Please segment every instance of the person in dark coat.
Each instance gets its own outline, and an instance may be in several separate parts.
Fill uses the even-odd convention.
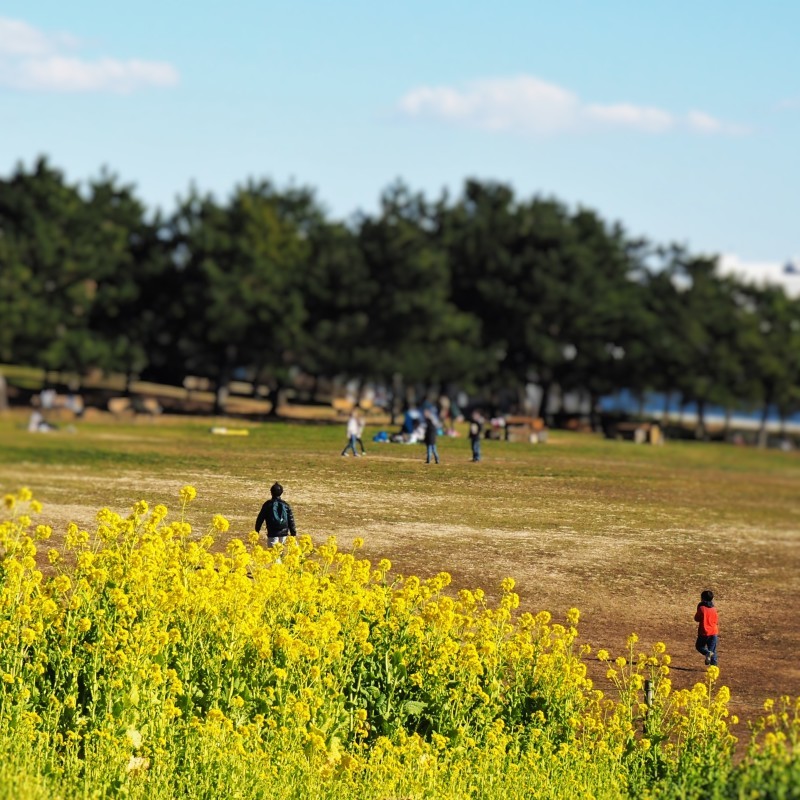
[[[424,440],[426,447],[426,463],[430,463],[432,455],[435,460],[436,465],[440,463],[436,444],[438,431],[436,422],[433,417],[430,411],[425,411],[425,431]]]
[[[260,533],[262,527],[266,522],[267,536],[267,544],[271,549],[276,543],[285,544],[288,535],[296,536],[296,527],[292,509],[288,502],[282,499],[283,489],[282,485],[276,482],[270,489],[271,499],[264,503],[256,521],[255,528],[256,532]]]
[[[472,462],[480,462],[481,458],[481,438],[483,431],[483,417],[477,412],[473,412],[469,427],[469,437],[471,445],[472,457]]]

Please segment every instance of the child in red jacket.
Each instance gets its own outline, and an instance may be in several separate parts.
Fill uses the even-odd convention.
[[[713,602],[713,592],[705,589],[701,594],[701,600],[697,607],[694,619],[699,623],[696,648],[705,658],[705,665],[717,665],[717,656],[716,652],[718,637],[718,614]]]

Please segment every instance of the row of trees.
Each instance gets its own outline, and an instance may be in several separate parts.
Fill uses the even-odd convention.
[[[238,187],[226,202],[191,190],[169,216],[150,213],[131,188],[106,172],[85,186],[73,185],[44,159],[28,170],[22,167],[0,185],[0,360],[82,373],[91,367],[178,383],[189,373],[215,380],[220,400],[237,371],[278,390],[294,367],[316,377],[347,377],[485,391],[539,383],[547,400],[552,387],[582,391],[595,400],[616,390],[657,391],[697,404],[701,417],[707,405],[776,407],[785,416],[800,408],[800,305],[778,288],[755,287],[717,273],[716,259],[632,238],[588,209],[573,210],[550,198],[519,199],[506,185],[468,180],[460,197],[430,200],[398,183],[384,192],[378,212],[332,220],[309,189],[253,182]]]

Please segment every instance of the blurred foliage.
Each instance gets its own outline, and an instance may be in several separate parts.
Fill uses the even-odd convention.
[[[608,223],[590,208],[571,209],[552,198],[519,199],[507,185],[469,180],[459,197],[430,200],[398,181],[384,192],[378,211],[332,220],[310,189],[249,180],[224,201],[191,190],[168,216],[150,213],[133,189],[106,171],[85,186],[72,184],[43,158],[29,170],[21,165],[0,187],[0,361],[82,373],[92,368],[179,384],[187,373],[208,378],[216,384],[218,405],[223,405],[232,376],[242,376],[277,393],[297,368],[314,377],[377,380],[399,392],[406,387],[521,390],[529,381],[541,385],[546,401],[555,387],[581,392],[593,401],[623,388],[639,396],[654,390],[698,406],[701,426],[707,405],[776,409],[784,418],[800,409],[800,304],[778,287],[756,287],[719,274],[715,257],[699,256],[678,245],[665,246],[630,237],[621,225]]]

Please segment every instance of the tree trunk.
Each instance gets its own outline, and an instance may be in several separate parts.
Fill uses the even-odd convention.
[[[767,399],[764,404],[762,411],[757,438],[757,446],[761,448],[765,448],[767,443],[767,419],[769,411],[769,399]]]
[[[214,411],[214,415],[219,416],[224,415],[229,395],[229,380],[226,375],[218,380],[215,394]]]
[[[309,399],[312,404],[316,402],[318,390],[319,390],[319,376],[315,374],[312,377],[312,384],[309,390]]]
[[[591,430],[594,432],[598,431],[600,426],[599,421],[599,416],[598,412],[599,406],[599,397],[596,392],[590,391],[589,394],[589,401],[590,405],[589,412],[589,418]]]
[[[220,360],[216,389],[215,395],[214,410],[214,415],[224,415],[226,410],[227,401],[230,393],[229,387],[233,363],[237,353],[237,349],[235,345],[229,345],[224,350]]]
[[[411,407],[415,407],[418,405],[417,398],[417,391],[416,386],[412,385],[407,385],[405,388],[405,396],[404,411]]]
[[[525,385],[524,384],[517,387],[517,405],[518,413],[523,414],[527,414],[529,410],[527,406],[527,394]]]
[[[542,391],[539,406],[538,416],[544,419],[549,425],[548,411],[552,387],[552,381],[547,381],[542,383],[541,387]]]
[[[557,412],[560,417],[562,417],[562,426],[563,424],[563,417],[565,413],[565,394],[562,386],[560,384],[558,387],[558,410]]]
[[[392,376],[390,402],[390,417],[392,426],[396,425],[396,419],[397,415],[400,411],[399,407],[399,402],[403,395],[403,377],[401,373],[397,372]]]
[[[662,428],[668,425],[669,421],[669,417],[671,404],[671,400],[672,392],[667,390],[664,395],[664,403],[662,415]]]
[[[278,409],[281,402],[281,396],[284,388],[285,388],[280,380],[276,378],[273,384],[270,388],[270,392],[268,398],[270,405],[268,416],[272,418],[277,418],[279,415]]]
[[[697,438],[703,441],[707,440],[707,434],[705,422],[705,413],[706,399],[700,399],[697,403],[697,423],[696,438]]]
[[[355,398],[355,406],[359,408],[361,402],[364,383],[364,378],[361,376],[359,376],[356,383]]]

